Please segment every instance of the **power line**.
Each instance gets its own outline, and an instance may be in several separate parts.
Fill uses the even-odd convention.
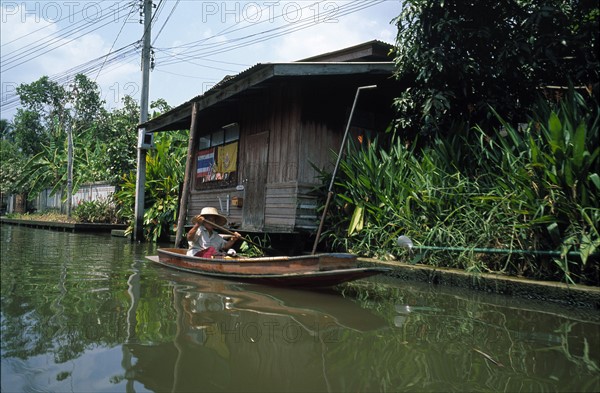
[[[171,11],[167,17],[159,31],[155,37],[152,43],[153,46],[154,44],[162,32],[164,28],[170,19],[174,12],[180,1],[181,0],[177,0],[173,7],[172,7]]]
[[[311,27],[317,24],[312,17],[306,17],[297,22],[279,26],[274,28],[232,39],[225,44],[221,42],[206,44],[195,50],[188,51],[184,53],[173,53],[168,50],[172,49],[185,47],[190,44],[164,49],[162,51],[170,56],[170,60],[160,63],[161,66],[165,66],[183,62],[202,59],[206,56],[210,56],[227,52],[256,43],[262,42],[284,35]],[[346,5],[339,8],[336,17],[348,15],[376,5],[386,0],[376,0],[369,2],[351,2]],[[238,31],[247,28],[246,26],[233,31]],[[215,35],[207,39],[213,38],[218,35]]]
[[[139,43],[132,43],[106,55],[89,61],[72,68],[48,77],[49,79],[61,85],[65,85],[73,82],[75,75],[79,74],[83,74],[89,77],[98,71],[98,75],[100,74],[99,70],[106,72],[113,70],[121,66],[133,57],[137,58],[139,54],[138,48],[135,46]],[[15,92],[6,97],[0,104],[0,109],[5,110],[13,109],[20,104],[20,98]]]
[[[94,80],[95,81],[96,81],[103,67],[106,62],[106,60],[112,51],[113,48],[127,22],[134,9],[134,7],[131,7],[130,12],[126,18],[114,41],[109,50],[102,65],[99,69]]]
[[[39,57],[44,54],[49,52],[75,40],[83,36],[99,29],[113,22],[113,19],[89,31],[85,31],[93,26],[114,16],[114,14],[119,14],[129,5],[127,5],[103,16],[92,23],[86,22],[84,26],[76,26],[85,20],[81,20],[70,26],[59,31],[64,33],[49,36],[48,39],[42,40],[37,43],[33,46],[29,45],[8,53],[2,57],[2,62],[4,67],[4,71],[9,70]],[[80,34],[66,42],[63,40],[76,34]],[[10,68],[5,66],[13,64]],[[18,62],[17,65],[13,63]]]
[[[215,60],[206,58],[285,35],[317,25],[320,22],[312,17],[308,17],[266,30],[233,38],[226,43],[218,42],[209,42],[225,32],[233,33],[242,31],[252,26],[233,27],[239,26],[241,21],[208,38],[173,47],[156,49],[170,59],[160,63],[161,67],[186,62],[198,67],[210,68],[227,72],[237,72],[233,70],[211,66],[194,62],[196,60],[215,63],[235,65],[247,67],[249,65]],[[134,42],[119,49],[111,51],[125,25],[123,25],[107,54],[79,65],[50,77],[50,79],[62,84],[70,83],[76,74],[82,73],[88,76],[96,72],[95,80],[102,74],[127,64],[140,54],[140,41]],[[344,16],[372,7],[381,3],[386,0],[373,0],[369,1],[351,1],[337,8],[336,18]],[[2,110],[15,108],[19,103],[19,97],[14,93],[1,102],[0,107]],[[173,14],[180,0],[177,1],[154,39],[155,42],[160,35]],[[161,0],[152,18],[152,23],[157,23],[160,13],[164,8],[166,1]],[[89,23],[82,28],[70,29],[68,34],[72,35],[91,28],[94,24]],[[130,7],[125,22],[129,17],[136,3],[128,2],[125,7]],[[43,46],[48,46],[55,41],[65,37],[60,37],[46,40]],[[189,48],[195,45],[195,50],[189,50],[183,53],[178,53],[177,49]],[[36,53],[35,58],[56,48],[51,48],[42,53]],[[186,76],[162,70],[157,70],[175,75]],[[279,18],[286,18],[286,13],[272,19]],[[106,26],[107,22],[94,30]],[[67,42],[73,41],[85,34],[81,35]],[[16,61],[13,54],[12,63]],[[121,6],[120,11],[126,9]],[[8,70],[17,66],[13,65]],[[262,22],[251,25],[255,26]],[[16,65],[22,64],[30,59]]]
[[[72,20],[75,15],[78,11],[75,11],[75,9],[73,9],[73,13],[69,14],[65,17],[58,20],[53,23],[49,24],[46,25],[30,32],[22,36],[16,38],[10,41],[4,43],[0,45],[2,47],[7,45],[25,38],[35,33],[43,30],[49,27],[59,23],[62,22],[67,19]],[[100,13],[103,13],[104,9],[101,9]],[[63,29],[59,31],[59,32],[65,29],[67,28],[63,28]],[[83,19],[78,22],[76,23],[80,23]]]
[[[231,30],[235,26],[242,24],[241,20],[230,26],[224,29],[212,36],[199,40],[176,46],[162,49],[176,49],[192,47],[197,48],[206,45],[212,47],[222,45],[222,42],[203,44],[206,42],[227,33],[237,32],[268,22],[272,23],[274,20],[288,18],[290,12],[283,14],[267,19],[266,19]],[[335,17],[346,15],[352,13],[345,9],[352,6],[352,8],[361,7],[357,11],[371,7],[386,1],[386,0],[365,0],[360,1],[347,1],[345,6],[343,5],[336,9]],[[286,25],[280,26],[275,29],[280,29],[299,22],[305,22],[309,20],[313,20],[315,25],[320,22],[313,16],[302,18],[300,21],[290,22]],[[297,10],[303,14],[306,9],[313,10],[315,4],[326,3],[330,2],[327,0],[321,0],[316,3],[311,3]],[[253,16],[260,14],[266,9],[267,9],[271,6],[266,6],[265,8],[257,11]],[[274,29],[270,29],[262,32],[249,35],[263,34]],[[344,11],[344,14],[339,14],[338,11]]]

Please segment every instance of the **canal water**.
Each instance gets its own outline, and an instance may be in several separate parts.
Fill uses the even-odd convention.
[[[295,290],[229,282],[176,272],[147,261],[144,256],[156,253],[154,244],[135,244],[109,235],[79,234],[1,225],[1,392],[395,392],[404,391],[427,392],[543,392],[600,392],[600,314],[596,311],[563,307],[379,277],[323,291]]]

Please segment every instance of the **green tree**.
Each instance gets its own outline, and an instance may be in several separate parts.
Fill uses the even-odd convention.
[[[105,170],[106,179],[110,181],[113,185],[118,185],[122,180],[123,175],[135,170],[137,163],[137,126],[139,122],[140,115],[139,106],[131,96],[125,96],[123,99],[123,104],[122,108],[113,110],[108,116],[106,120],[107,130],[109,143],[106,145],[106,149],[102,163]]]
[[[29,84],[22,84],[16,89],[20,99],[21,105],[28,111],[36,113],[40,115],[40,122],[45,129],[50,131],[54,129],[53,124],[57,119],[64,124],[68,115],[66,107],[66,103],[69,98],[69,94],[65,88],[54,81],[50,80],[48,76],[43,76],[38,80]]]
[[[22,187],[27,178],[34,193],[51,186],[55,192],[67,186],[67,197],[71,190],[69,184],[73,186],[72,191],[76,191],[80,183],[104,180],[106,175],[102,165],[106,149],[106,143],[110,141],[106,123],[107,113],[103,106],[98,85],[83,75],[77,75],[68,89],[44,77],[30,84],[23,84],[17,88],[24,109],[19,109],[15,121],[15,135],[18,143],[27,156],[31,156],[24,172],[24,177],[18,185]],[[75,180],[71,179],[71,164]],[[71,155],[69,148],[77,147]]]
[[[167,102],[165,99],[160,98],[155,101],[151,102],[150,107],[151,109],[155,109],[151,115],[151,119],[158,116],[162,113],[166,112],[171,109],[171,107]]]
[[[26,181],[20,186],[17,184],[26,177],[23,176],[23,170],[27,161],[26,157],[18,148],[15,143],[7,139],[0,139],[0,192],[4,195],[24,193],[30,188],[30,184]]]
[[[527,110],[535,101],[540,88],[550,85],[566,86],[571,82],[577,86],[584,86],[597,95],[599,62],[597,51],[599,11],[597,1],[480,0],[474,1],[440,0],[407,0],[402,3],[402,12],[395,21],[398,28],[396,47],[397,78],[407,87],[394,102],[399,112],[398,121],[402,128],[426,134],[448,132],[451,122],[466,122],[483,125],[496,119],[489,111],[490,105],[506,119],[523,121]]]
[[[0,139],[4,140],[7,139],[13,140],[13,132],[14,128],[13,124],[6,119],[0,119]]]
[[[91,80],[85,74],[77,74],[74,79],[74,82],[72,86],[71,99],[73,107],[74,119],[82,130],[88,130],[93,129],[96,122],[100,119],[106,116],[105,101],[101,99],[99,86],[96,82]],[[100,141],[104,135],[98,135]]]
[[[21,151],[26,156],[31,156],[42,150],[42,145],[47,144],[50,138],[49,132],[44,127],[42,123],[42,118],[39,112],[18,108],[14,118],[12,138],[15,143],[15,148]]]

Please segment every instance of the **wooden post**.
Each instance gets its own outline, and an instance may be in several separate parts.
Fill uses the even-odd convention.
[[[180,199],[181,197],[178,216],[177,227],[175,242],[175,247],[178,247],[181,240],[184,229],[187,210],[192,173],[194,173],[195,158],[194,153],[194,144],[197,139],[198,130],[199,128],[197,118],[198,108],[198,104],[194,101],[192,108],[190,131],[185,171],[184,182],[182,189]]]

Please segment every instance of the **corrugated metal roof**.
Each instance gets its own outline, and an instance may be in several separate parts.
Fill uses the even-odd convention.
[[[250,88],[259,86],[264,82],[273,78],[290,77],[302,77],[365,74],[365,73],[392,74],[394,70],[394,62],[294,62],[290,63],[259,63],[245,70],[234,76],[227,76],[210,89],[203,93],[159,116],[145,123],[137,126],[151,132],[181,129],[181,123],[191,116],[191,108],[194,102],[198,102],[201,110],[224,101]]]

